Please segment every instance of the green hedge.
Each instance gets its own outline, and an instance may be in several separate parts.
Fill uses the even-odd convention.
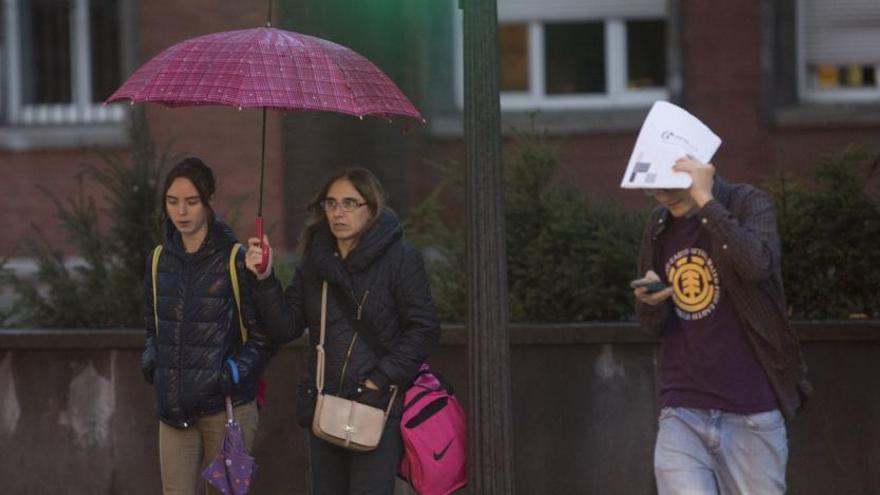
[[[521,134],[505,156],[506,226],[511,320],[515,321],[544,322],[627,319],[632,315],[632,296],[626,282],[634,275],[638,244],[646,212],[631,213],[600,198],[585,198],[581,192],[565,185],[575,181],[559,180],[561,164],[555,150],[542,135]],[[774,175],[760,182],[776,202],[783,253],[783,276],[792,319],[880,318],[880,203],[869,187],[877,179],[880,158],[856,147],[840,153],[823,155],[809,175],[798,181],[786,175]],[[443,202],[462,204],[462,170],[456,163],[439,166],[443,173],[439,186],[426,200],[411,211],[406,235],[425,251],[432,288],[443,321],[463,322],[465,311],[464,243],[459,220],[444,214]]]
[[[633,304],[627,281],[635,275],[636,254],[646,212],[632,212],[598,197],[587,198],[573,186],[554,148],[542,134],[526,133],[518,135],[505,156],[506,232],[511,320],[522,322],[566,322],[629,319]],[[0,324],[39,327],[141,327],[142,319],[144,258],[159,239],[156,216],[162,206],[157,189],[161,169],[172,159],[165,153],[156,157],[144,120],[136,119],[134,155],[130,161],[102,152],[100,164],[86,167],[80,177],[97,182],[105,190],[110,208],[102,217],[91,199],[81,195],[64,203],[46,193],[56,205],[60,225],[85,261],[81,267],[66,268],[63,254],[45,240],[38,225],[26,246],[38,260],[39,270],[34,280],[20,280],[0,265],[0,284],[16,293],[13,307],[0,309]],[[812,173],[800,180],[777,174],[761,182],[776,201],[783,247],[783,273],[791,316],[798,319],[880,317],[880,202],[869,190],[880,169],[880,158],[855,148],[821,157]],[[441,174],[437,187],[423,202],[413,207],[405,221],[406,236],[424,252],[434,295],[443,322],[463,322],[466,305],[462,217],[448,214],[447,205],[463,205],[463,171],[458,163],[436,165]],[[278,270],[285,279],[292,274],[291,258],[278,261]],[[108,229],[99,229],[99,218],[110,220]]]
[[[11,275],[7,281],[16,296],[4,324],[28,327],[77,328],[119,328],[143,326],[143,283],[146,254],[161,240],[158,217],[162,205],[158,182],[162,169],[172,158],[166,153],[156,156],[143,111],[136,111],[131,131],[133,148],[130,160],[117,155],[97,150],[98,163],[84,166],[77,176],[80,182],[80,195],[62,202],[48,190],[42,189],[46,197],[55,204],[58,224],[84,261],[77,267],[66,266],[64,253],[48,241],[40,224],[32,223],[32,233],[23,245],[38,263],[36,277],[24,279]],[[82,181],[91,181],[98,184],[105,194],[107,209],[101,213],[93,198],[83,195]],[[99,220],[109,220],[109,225],[103,229]]]
[[[773,197],[776,205],[783,250],[783,274],[790,314],[793,318],[804,319],[863,317],[880,318],[880,203],[869,187],[877,178],[880,167],[880,156],[870,154],[863,149],[854,147],[841,152],[821,156],[807,180],[797,180],[787,175],[778,174],[766,180],[763,185]]]
[[[635,262],[644,215],[632,213],[597,198],[586,199],[578,189],[564,185],[575,182],[566,178],[555,149],[542,134],[521,133],[505,157],[506,234],[511,320],[516,321],[544,322],[627,319],[632,311],[631,292],[626,283],[635,275]],[[441,165],[441,183],[426,200],[412,209],[406,223],[407,238],[425,251],[434,296],[443,321],[463,322],[466,309],[464,262],[464,243],[460,219],[451,219],[443,215],[443,198],[462,205],[462,171],[459,164]]]

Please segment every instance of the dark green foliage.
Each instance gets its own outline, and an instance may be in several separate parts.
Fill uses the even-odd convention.
[[[76,328],[139,327],[143,326],[143,275],[147,254],[160,240],[158,216],[161,206],[158,181],[162,170],[171,159],[166,152],[156,157],[145,117],[136,111],[131,131],[133,148],[131,160],[103,151],[96,151],[100,163],[84,166],[79,174],[80,194],[64,203],[47,190],[41,190],[56,205],[56,217],[61,227],[83,262],[74,267],[66,266],[62,251],[50,244],[38,225],[34,224],[34,235],[25,243],[29,253],[37,259],[38,271],[32,279],[14,278],[12,282],[16,295],[14,321],[18,326]],[[83,194],[83,181],[95,181],[105,192],[106,212],[99,212],[94,199]],[[109,221],[109,229],[99,229],[99,216]]]
[[[291,282],[295,273],[296,269],[301,263],[301,255],[297,252],[273,251],[273,271],[275,276],[279,281],[282,287],[287,287]]]
[[[560,321],[617,320],[627,318],[632,312],[631,292],[626,282],[633,277],[638,240],[642,227],[642,217],[605,205],[600,201],[588,202],[577,190],[560,185],[555,179],[558,175],[559,160],[555,150],[542,135],[520,134],[505,160],[506,222],[510,308],[512,321]],[[434,295],[443,321],[463,321],[465,312],[464,242],[461,230],[450,226],[441,219],[441,194],[452,185],[461,184],[461,175],[456,167],[446,167],[444,180],[429,198],[412,210],[406,226],[408,239],[425,250]]]
[[[626,319],[632,313],[632,297],[626,281],[635,276],[634,268],[645,215],[630,213],[596,198],[588,201],[576,190],[561,185],[557,153],[541,135],[522,134],[505,158],[506,204],[506,229],[510,307],[512,321],[570,321]],[[821,156],[807,184],[783,175],[772,177],[763,184],[773,197],[777,207],[783,251],[783,275],[792,319],[880,317],[880,202],[870,188],[877,192],[880,158],[853,147],[841,153]],[[440,186],[423,202],[412,209],[406,226],[408,238],[424,250],[435,298],[443,321],[462,322],[466,305],[466,281],[464,271],[464,242],[462,230],[449,223],[441,199],[455,193],[460,204],[462,173],[458,166],[446,166]]]
[[[508,272],[512,321],[559,321],[614,320],[626,318],[632,311],[631,292],[626,283],[632,276],[641,224],[639,217],[602,204],[602,200],[588,202],[578,190],[553,181],[560,165],[556,150],[539,134],[521,134],[505,159]]]
[[[4,296],[6,291],[10,288],[14,278],[12,271],[5,266],[9,259],[2,259],[0,262],[0,296]],[[13,307],[11,306],[6,307],[0,306],[0,328],[7,326],[13,315]]]
[[[432,291],[441,321],[452,322],[463,322],[466,309],[466,286],[464,256],[464,234],[461,229],[446,222],[445,208],[441,199],[448,190],[453,189],[460,193],[463,179],[463,171],[459,163],[451,163],[445,165],[435,164],[442,176],[438,185],[424,201],[410,209],[409,216],[403,223],[407,239],[423,250]]]
[[[783,275],[791,316],[798,319],[845,318],[855,316],[880,317],[880,201],[868,188],[872,179],[877,180],[880,156],[872,156],[862,149],[852,147],[841,153],[822,155],[812,174],[810,184],[805,184],[784,175],[775,175],[764,184],[776,202],[783,253]]]

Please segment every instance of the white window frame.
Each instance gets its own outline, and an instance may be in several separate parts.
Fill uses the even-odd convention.
[[[875,102],[880,100],[880,82],[873,88],[854,88],[844,89],[840,88],[826,89],[820,89],[810,88],[809,80],[811,76],[808,70],[806,59],[806,39],[805,0],[798,0],[796,8],[796,20],[797,52],[796,56],[797,72],[798,98],[802,101],[814,103],[844,103]],[[875,68],[875,78],[880,78],[880,63]]]
[[[3,95],[4,119],[6,125],[20,126],[124,123],[128,114],[124,104],[115,104],[105,105],[100,102],[93,102],[91,92],[91,68],[89,0],[70,0],[72,5],[71,26],[71,64],[72,102],[67,104],[25,104],[22,100],[22,83],[21,78],[22,54],[21,35],[19,23],[20,15],[19,5],[22,0],[3,0],[3,17],[4,23],[3,50],[4,70],[0,67],[0,83],[5,90]],[[120,6],[122,12],[127,12],[122,2]]]
[[[637,18],[615,18],[569,20],[569,22],[605,22],[605,50],[606,92],[600,94],[546,95],[545,83],[544,26],[552,22],[539,19],[509,22],[519,24],[526,24],[529,38],[529,91],[500,91],[501,110],[506,111],[572,110],[646,107],[658,100],[667,100],[670,94],[668,87],[631,89],[625,86],[628,79],[626,59],[627,51],[626,22]],[[463,108],[463,46],[462,15],[459,9],[454,9],[455,96],[458,108]],[[641,19],[669,19],[658,17],[646,17]]]

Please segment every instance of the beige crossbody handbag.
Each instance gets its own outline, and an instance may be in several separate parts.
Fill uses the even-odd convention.
[[[375,449],[379,444],[388,415],[397,393],[397,386],[391,385],[392,395],[386,410],[328,394],[323,393],[325,362],[324,346],[326,326],[327,296],[328,284],[324,281],[322,287],[320,338],[317,347],[317,360],[316,381],[317,401],[311,430],[317,437],[334,444],[355,451],[369,451]]]

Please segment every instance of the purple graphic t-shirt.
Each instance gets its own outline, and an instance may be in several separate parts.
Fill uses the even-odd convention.
[[[724,293],[724,281],[720,277],[714,260],[709,255],[709,233],[701,225],[697,217],[671,219],[661,239],[660,252],[662,265],[656,271],[663,281],[673,287],[674,318],[663,335],[661,353],[661,376],[660,401],[662,406],[714,409],[741,414],[751,414],[770,410],[779,407],[767,378],[750,345],[733,303]]]

